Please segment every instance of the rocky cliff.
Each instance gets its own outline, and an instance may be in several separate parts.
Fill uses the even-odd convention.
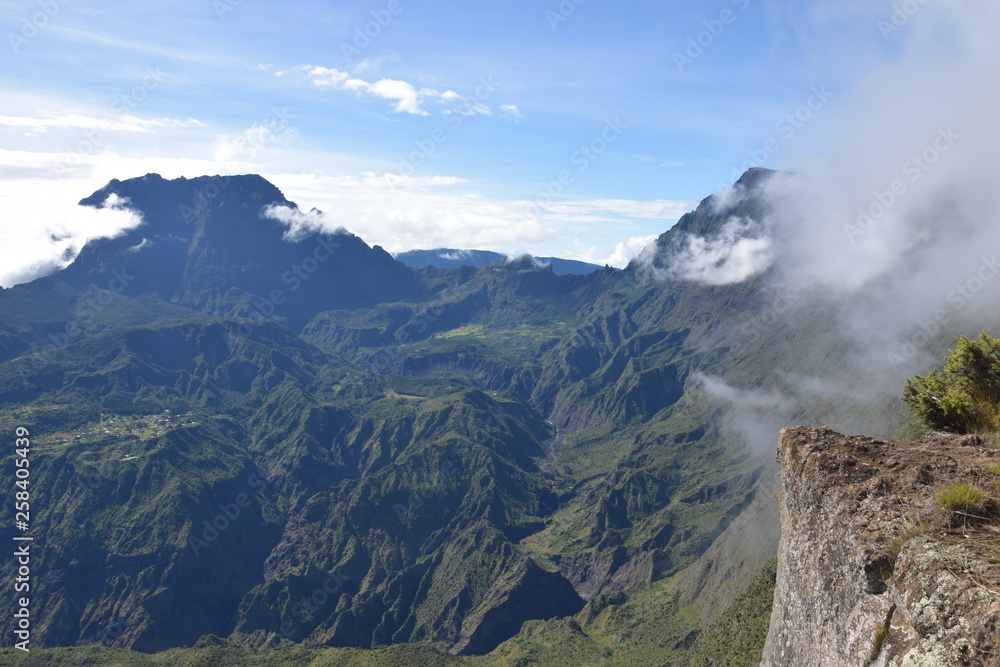
[[[861,436],[844,436],[831,430],[796,427],[781,432],[778,455],[783,487],[779,500],[782,536],[780,541],[774,607],[762,665],[803,667],[1000,665],[1000,525],[997,509],[1000,451],[976,436],[934,436],[911,442],[884,442]],[[986,492],[986,499],[965,510],[941,509],[939,497],[949,486],[966,482]]]

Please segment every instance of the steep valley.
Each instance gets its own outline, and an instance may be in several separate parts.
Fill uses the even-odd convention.
[[[734,632],[727,625],[752,598],[765,616],[778,533],[774,452],[753,436],[787,424],[745,413],[710,390],[713,382],[768,390],[781,385],[774,368],[810,369],[843,352],[825,334],[835,312],[828,302],[802,299],[795,322],[746,326],[772,299],[763,276],[723,287],[654,277],[641,265],[561,276],[527,258],[478,267],[410,269],[346,232],[282,239],[284,229],[260,213],[270,203],[292,204],[260,177],[232,177],[214,200],[197,197],[211,178],[169,181],[152,175],[111,184],[81,203],[99,206],[113,192],[143,214],[144,224],[116,238],[93,241],[67,269],[0,293],[0,395],[3,425],[31,429],[36,547],[42,555],[33,594],[36,641],[52,656],[143,665],[211,655],[258,664],[379,659],[378,664],[561,664],[656,665],[692,659]],[[753,169],[735,186],[743,196],[727,210],[712,196],[655,244],[664,253],[683,234],[710,234],[732,215],[767,215],[756,188],[770,173]],[[865,419],[856,405],[832,400],[777,416],[786,420]],[[903,414],[891,397],[870,409],[869,422],[892,428]],[[759,661],[763,637],[749,631],[738,665]],[[194,216],[180,214],[191,200],[202,202]]]

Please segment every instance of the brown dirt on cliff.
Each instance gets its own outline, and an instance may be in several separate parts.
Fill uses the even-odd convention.
[[[859,503],[870,496],[885,498],[884,519],[891,523],[908,523],[949,542],[959,542],[1000,563],[1000,475],[989,472],[989,468],[1000,465],[1000,450],[984,439],[974,435],[961,436],[937,433],[918,440],[898,441],[882,441],[861,435],[844,436],[826,428],[812,429],[786,429],[797,434],[796,445],[810,449],[808,462],[801,472],[817,475],[837,489],[838,494],[854,495]],[[987,493],[987,500],[979,511],[959,512],[938,508],[937,497],[944,488],[961,483],[969,483]],[[872,524],[870,530],[887,527]]]

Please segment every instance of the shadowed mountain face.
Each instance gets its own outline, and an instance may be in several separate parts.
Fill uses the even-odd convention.
[[[528,259],[459,269],[410,268],[347,232],[286,237],[286,227],[265,214],[270,205],[295,206],[257,175],[166,180],[153,175],[114,182],[81,202],[92,207],[126,199],[144,223],[116,238],[92,241],[62,272],[0,293],[0,419],[32,430],[35,538],[46,545],[32,610],[38,642],[50,646],[99,643],[150,651],[194,644],[208,634],[252,646],[363,647],[422,642],[460,654],[527,655],[558,637],[596,660],[656,664],[683,656],[699,631],[749,586],[777,543],[771,456],[748,449],[721,405],[696,380],[703,373],[754,387],[778,362],[813,356],[825,314],[818,313],[803,330],[778,332],[793,348],[777,346],[741,326],[768,299],[754,279],[721,288],[677,281],[645,281],[640,267],[563,276]],[[750,184],[730,207],[705,203],[677,225],[686,234],[711,234],[736,214],[763,210]],[[673,230],[657,242],[668,252]]]
[[[114,239],[102,239],[89,243],[60,277],[73,287],[122,285],[121,293],[129,296],[154,295],[166,302],[182,305],[213,315],[246,315],[248,307],[266,314],[271,310],[294,327],[300,327],[318,310],[365,307],[382,302],[424,298],[428,295],[412,273],[379,247],[369,248],[362,240],[348,233],[314,234],[290,240],[286,235],[289,226],[265,214],[271,205],[296,208],[274,186],[259,176],[222,176],[166,181],[154,173],[137,179],[113,182],[79,203],[101,208],[111,196],[143,214],[144,223]]]

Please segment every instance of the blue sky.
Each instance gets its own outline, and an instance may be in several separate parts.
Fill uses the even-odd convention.
[[[907,56],[907,44],[926,3],[911,0],[914,15],[893,16],[893,2],[844,0],[714,0],[704,3],[569,0],[466,3],[437,0],[376,0],[348,3],[215,0],[134,4],[40,0],[0,3],[4,38],[0,44],[0,203],[8,214],[0,221],[1,285],[9,285],[49,269],[92,237],[135,222],[124,211],[82,212],[73,204],[108,180],[157,172],[167,177],[260,172],[305,210],[315,206],[326,213],[325,224],[342,226],[391,251],[445,246],[562,256],[620,265],[702,198],[731,183],[747,166],[802,169],[846,132],[848,111],[872,70]],[[944,29],[935,41],[953,39]]]

